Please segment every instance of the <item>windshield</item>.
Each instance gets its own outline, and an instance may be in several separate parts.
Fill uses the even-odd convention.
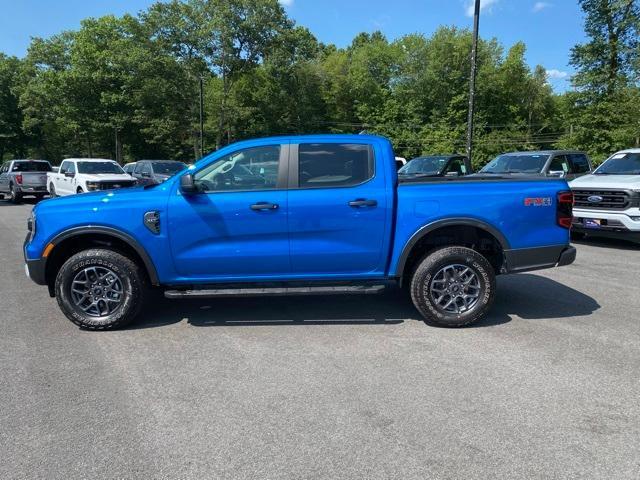
[[[540,173],[549,157],[549,154],[533,154],[523,155],[505,154],[497,157],[479,171],[479,173]]]
[[[430,156],[428,157],[419,157],[411,160],[398,171],[398,175],[436,174],[440,173],[447,163],[450,157],[444,157]]]
[[[99,161],[92,162],[77,162],[78,173],[89,174],[120,174],[125,173],[120,166],[114,162],[106,161],[103,162]]]
[[[628,175],[640,175],[640,153],[620,153],[613,156],[601,165],[594,173],[595,174]]]
[[[169,162],[152,162],[154,174],[165,175],[172,175],[181,171],[187,167],[183,162],[167,161]]]
[[[12,172],[47,172],[51,171],[51,166],[48,162],[40,161],[20,161],[18,162],[14,162],[12,169]]]

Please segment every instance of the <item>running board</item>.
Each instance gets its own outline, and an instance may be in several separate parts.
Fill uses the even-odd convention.
[[[254,288],[231,288],[209,289],[175,290],[168,290],[164,292],[164,296],[169,299],[192,298],[209,298],[261,296],[282,296],[305,295],[326,295],[349,294],[376,294],[380,293],[385,289],[385,285],[357,285],[355,286],[325,286],[303,287],[276,287]]]

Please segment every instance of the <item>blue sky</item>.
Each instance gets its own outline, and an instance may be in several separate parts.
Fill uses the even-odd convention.
[[[380,30],[389,38],[393,39],[408,33],[422,33],[429,35],[440,25],[453,25],[471,28],[470,0],[280,0],[291,17],[299,24],[306,26],[323,42],[346,46],[358,32]],[[527,46],[527,60],[531,65],[542,64],[550,73],[550,81],[558,92],[568,88],[572,68],[568,65],[570,48],[584,39],[583,18],[576,0],[482,0],[480,34],[484,37],[496,37],[506,48],[521,39]],[[0,0],[0,51],[11,55],[24,56],[32,36],[46,37],[66,29],[76,29],[83,18],[108,14],[136,13],[152,4],[154,0]]]

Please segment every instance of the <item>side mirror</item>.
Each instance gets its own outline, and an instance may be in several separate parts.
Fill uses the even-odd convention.
[[[192,174],[186,174],[181,176],[180,181],[180,189],[182,193],[187,194],[194,194],[200,191],[195,183],[194,178]]]
[[[456,171],[450,171],[445,174],[446,177],[456,177],[460,176],[460,173]]]
[[[565,172],[563,171],[549,171],[548,175],[550,176],[559,177],[563,177],[565,176]]]
[[[65,177],[73,178],[76,175],[72,172],[65,172]]]

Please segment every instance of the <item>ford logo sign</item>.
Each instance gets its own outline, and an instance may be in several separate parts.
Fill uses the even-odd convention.
[[[603,197],[598,195],[593,195],[591,196],[590,196],[586,199],[591,203],[598,203],[603,201]]]

